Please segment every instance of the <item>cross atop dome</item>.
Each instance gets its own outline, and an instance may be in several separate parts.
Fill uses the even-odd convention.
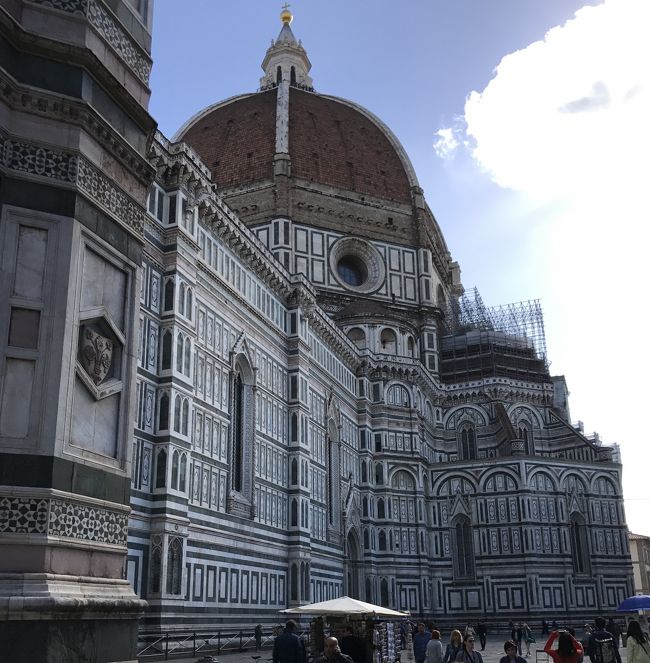
[[[289,4],[285,3],[280,14],[282,25],[278,38],[272,42],[261,65],[265,75],[260,80],[260,86],[262,90],[277,86],[283,81],[287,81],[290,85],[312,90],[313,83],[309,73],[311,64],[300,41],[296,40],[290,25],[293,20],[293,15],[289,8]]]

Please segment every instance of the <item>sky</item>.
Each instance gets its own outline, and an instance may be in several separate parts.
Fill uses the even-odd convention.
[[[627,521],[632,531],[650,536],[650,453],[642,414],[648,406],[650,295],[649,241],[650,63],[650,2],[644,0],[405,0],[294,0],[292,29],[307,50],[316,91],[352,99],[380,117],[395,133],[406,149],[454,259],[460,263],[465,288],[477,286],[487,306],[534,299],[542,300],[551,373],[567,377],[572,422],[583,421],[586,435],[597,431],[604,443],[619,443],[623,462],[623,481]],[[280,1],[156,0],[154,10],[151,112],[168,138],[193,114],[216,101],[258,89],[263,54],[280,30]]]

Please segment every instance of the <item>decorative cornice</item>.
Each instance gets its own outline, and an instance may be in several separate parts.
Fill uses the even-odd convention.
[[[78,15],[85,16],[88,21],[142,83],[148,86],[152,63],[151,57],[120,25],[118,19],[98,0],[24,0],[33,4],[45,6],[63,12]]]
[[[11,137],[0,133],[0,168],[74,186],[105,212],[138,238],[142,238],[145,212],[141,205],[125,193],[90,162],[79,154]]]
[[[141,155],[107,122],[88,104],[67,97],[50,94],[45,91],[22,86],[0,69],[0,98],[4,100],[10,108],[53,120],[75,125],[83,129],[145,186],[149,188],[154,176],[154,171],[150,163]]]

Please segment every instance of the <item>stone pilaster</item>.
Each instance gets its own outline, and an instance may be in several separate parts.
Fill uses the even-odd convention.
[[[15,55],[0,72],[10,82],[0,97],[3,156],[0,162],[0,270],[10,278],[0,279],[0,639],[5,657],[13,662],[76,660],[101,663],[135,661],[138,619],[145,605],[124,577],[131,480],[131,439],[133,427],[139,300],[145,200],[154,171],[146,162],[146,146],[155,125],[147,113],[150,60],[149,16],[140,17],[140,29],[125,26],[126,6],[94,0],[87,2],[15,2],[3,11],[0,32]],[[32,77],[35,65],[45,74],[36,80]]]

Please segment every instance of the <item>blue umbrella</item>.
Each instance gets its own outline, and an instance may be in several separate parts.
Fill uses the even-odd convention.
[[[626,599],[618,606],[617,611],[622,612],[634,612],[640,610],[650,610],[650,595],[636,595]]]

